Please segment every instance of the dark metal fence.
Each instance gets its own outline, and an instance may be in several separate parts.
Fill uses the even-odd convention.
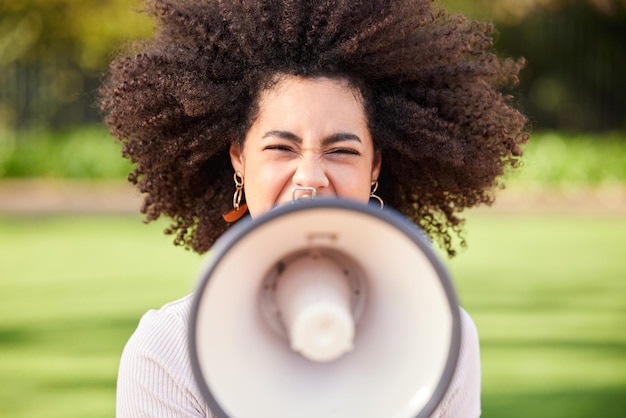
[[[512,54],[524,56],[528,62],[527,67],[522,74],[522,81],[519,89],[526,112],[531,116],[538,128],[591,131],[626,130],[626,18],[622,15],[600,15],[590,6],[569,6],[557,12],[537,14],[516,26],[502,29],[499,44],[502,48]]]
[[[100,77],[97,71],[86,71],[64,60],[32,60],[27,62],[16,62],[0,66],[0,128],[16,131],[36,129],[56,129],[72,126],[97,123],[102,119],[95,105],[96,92]]]

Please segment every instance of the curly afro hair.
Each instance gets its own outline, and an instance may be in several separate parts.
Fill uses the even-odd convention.
[[[458,237],[463,245],[461,212],[466,208],[494,202],[493,191],[502,186],[499,179],[509,168],[519,165],[527,120],[512,104],[512,98],[503,91],[516,83],[524,59],[500,59],[493,51],[493,26],[451,14],[431,0],[147,0],[144,11],[156,18],[155,36],[135,44],[135,53],[115,58],[100,90],[100,106],[113,135],[123,143],[123,155],[136,165],[129,178],[145,196],[142,210],[148,222],[164,215],[173,219],[166,233],[175,234],[175,243],[203,254],[228,227],[220,215],[230,209],[234,188],[228,151],[231,142],[242,141],[257,113],[259,93],[279,74],[346,79],[362,92],[373,140],[383,156],[379,195],[390,205],[417,223],[452,256]]]

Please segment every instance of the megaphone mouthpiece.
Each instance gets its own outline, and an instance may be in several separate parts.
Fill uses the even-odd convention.
[[[354,336],[354,320],[351,310],[351,289],[340,267],[332,260],[317,254],[310,254],[294,261],[285,267],[276,284],[276,303],[290,342],[291,348],[300,353],[309,360],[323,362],[335,360],[352,349]]]

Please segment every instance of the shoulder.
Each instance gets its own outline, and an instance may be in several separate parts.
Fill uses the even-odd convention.
[[[125,346],[120,363],[117,386],[117,412],[119,417],[152,416],[184,417],[210,416],[193,376],[187,349],[187,324],[193,296],[189,295],[183,298],[165,305],[157,310],[151,310],[144,314],[135,331]]]
[[[462,333],[461,336],[461,355],[466,354],[471,354],[474,350],[479,351],[479,342],[478,331],[474,321],[464,308],[460,308],[461,328]]]
[[[151,340],[165,338],[169,340],[174,339],[186,333],[187,323],[192,301],[192,293],[182,298],[164,305],[159,310],[150,310],[143,315],[133,335],[133,339],[146,339]]]
[[[126,345],[124,355],[135,353],[147,356],[174,360],[179,363],[186,357],[187,327],[188,316],[191,304],[191,294],[180,299],[169,303],[157,310],[150,310],[143,315],[136,329]]]
[[[464,309],[460,307],[461,333],[460,351],[456,369],[451,382],[439,406],[431,417],[436,418],[475,418],[481,416],[481,374],[479,341],[477,328],[472,318]]]

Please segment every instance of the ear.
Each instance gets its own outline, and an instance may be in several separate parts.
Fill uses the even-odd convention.
[[[244,165],[243,146],[240,146],[237,142],[232,142],[230,148],[229,152],[232,166],[233,166],[234,170],[239,172],[245,175]]]
[[[374,158],[372,166],[372,172],[371,179],[374,180],[378,179],[378,178],[380,174],[382,163],[382,154],[380,150],[376,150],[374,154]]]

